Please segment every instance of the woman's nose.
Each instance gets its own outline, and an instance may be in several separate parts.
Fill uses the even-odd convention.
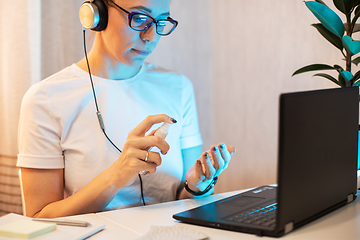
[[[154,24],[152,24],[147,30],[140,32],[140,36],[143,41],[146,42],[146,41],[149,42],[154,41],[158,36],[158,34],[156,32],[156,25]]]

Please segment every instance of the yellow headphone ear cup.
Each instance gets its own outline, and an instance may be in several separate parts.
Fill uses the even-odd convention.
[[[94,0],[92,1],[87,1],[83,2],[80,8],[79,13],[80,22],[84,28],[89,28],[92,30],[97,31],[101,31],[105,29],[107,25],[108,19],[108,12],[106,4],[101,0]]]

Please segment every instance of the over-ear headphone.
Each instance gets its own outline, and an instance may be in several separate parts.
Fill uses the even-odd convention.
[[[81,23],[82,24],[84,28],[89,28],[92,30],[96,31],[100,31],[104,30],[107,26],[108,20],[108,10],[106,5],[103,0],[93,0],[89,1],[86,1],[82,3],[79,11],[79,16]]]

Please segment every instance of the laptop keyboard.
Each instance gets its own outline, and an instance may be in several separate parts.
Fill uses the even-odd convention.
[[[273,203],[273,204],[261,206],[253,209],[247,212],[243,212],[235,214],[230,216],[225,219],[227,221],[243,223],[256,225],[259,226],[275,227],[277,203]]]

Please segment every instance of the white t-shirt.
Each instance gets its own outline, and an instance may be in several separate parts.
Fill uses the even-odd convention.
[[[31,87],[23,98],[19,126],[19,152],[17,166],[22,167],[48,169],[59,169],[64,168],[65,180],[65,196],[70,196],[84,187],[94,178],[118,159],[120,153],[113,147],[105,137],[101,129],[97,118],[95,104],[88,73],[74,64],[68,67]],[[147,175],[142,177],[145,200],[148,204],[176,200],[176,191],[180,184],[183,171],[181,149],[202,145],[202,141],[199,130],[197,113],[193,87],[190,81],[182,75],[160,68],[148,63],[144,63],[139,73],[130,79],[122,80],[111,80],[93,76],[98,105],[104,121],[106,134],[121,150],[129,132],[149,115],[160,114],[166,114],[178,121],[170,127],[166,140],[170,146],[170,150],[166,155],[162,155],[162,163],[157,169],[156,173]],[[108,204],[107,209],[127,207],[140,205],[140,186],[138,178],[133,184],[120,190],[113,200]],[[160,126],[159,123],[148,132]]]

